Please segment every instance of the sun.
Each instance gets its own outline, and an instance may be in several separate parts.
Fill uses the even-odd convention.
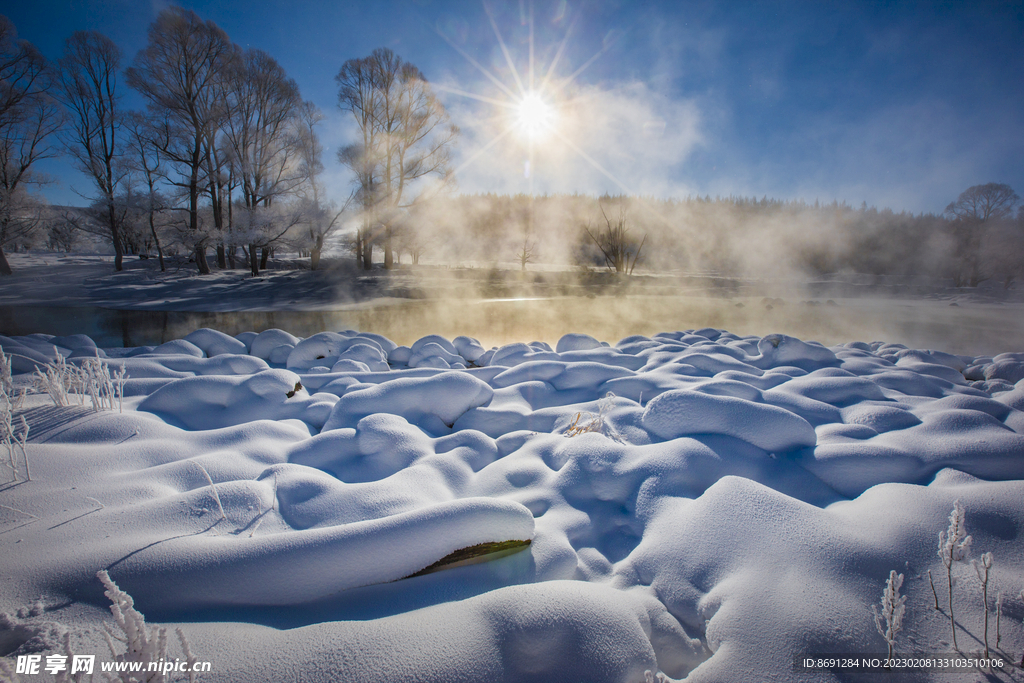
[[[554,107],[550,104],[536,91],[530,91],[525,94],[516,106],[516,120],[520,133],[530,140],[536,139],[549,131],[554,122],[555,112]]]
[[[556,77],[556,68],[563,56],[571,34],[584,9],[582,4],[575,12],[547,67],[538,70],[535,58],[533,1],[519,0],[519,24],[528,28],[528,68],[521,74],[499,27],[499,23],[488,2],[482,3],[513,84],[508,84],[464,49],[438,26],[434,28],[443,40],[485,76],[500,92],[494,95],[470,92],[462,88],[433,83],[435,89],[491,105],[499,112],[491,121],[500,121],[500,127],[491,139],[477,149],[454,170],[456,174],[474,163],[497,144],[511,136],[520,137],[520,145],[525,146],[524,177],[529,179],[529,193],[533,193],[533,175],[531,171],[541,141],[550,138],[558,141],[571,150],[628,194],[633,192],[618,178],[573,141],[565,129],[571,116],[573,100],[568,93],[568,87],[616,43],[614,39],[605,40],[600,49],[567,77]]]

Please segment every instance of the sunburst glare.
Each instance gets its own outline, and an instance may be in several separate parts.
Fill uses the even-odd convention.
[[[529,140],[535,140],[547,133],[554,124],[556,112],[553,106],[547,102],[541,94],[535,91],[530,91],[521,99],[516,108],[516,118],[519,132]]]
[[[615,40],[606,40],[600,49],[566,78],[557,78],[556,70],[562,58],[580,11],[569,23],[546,68],[537,73],[534,39],[534,14],[532,2],[520,5],[521,25],[528,28],[528,66],[522,75],[502,35],[497,18],[487,2],[482,3],[512,83],[506,83],[440,30],[436,29],[441,37],[499,90],[498,97],[469,92],[462,88],[434,84],[437,89],[496,107],[501,112],[493,119],[479,118],[476,123],[487,125],[500,122],[489,141],[470,155],[454,172],[459,172],[471,165],[502,140],[518,138],[519,144],[525,146],[524,177],[530,180],[530,192],[533,188],[532,169],[538,150],[535,143],[557,140],[628,194],[629,190],[621,181],[567,137],[564,127],[572,125],[565,119],[570,118],[574,98],[566,91],[610,46]],[[563,5],[559,19],[563,19],[567,8]]]

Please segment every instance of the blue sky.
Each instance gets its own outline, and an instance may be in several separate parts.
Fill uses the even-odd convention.
[[[335,75],[343,62],[386,45],[425,72],[463,132],[456,153],[458,188],[465,192],[632,192],[657,196],[730,195],[866,203],[900,210],[939,212],[969,185],[1001,181],[1024,193],[1024,3],[1016,2],[536,2],[532,5],[536,86],[540,86],[560,45],[565,45],[549,80],[565,84],[543,94],[553,108],[550,132],[530,143],[521,135],[509,133],[487,148],[515,119],[505,108],[452,93],[456,89],[492,99],[510,99],[481,69],[517,94],[515,78],[491,25],[488,9],[524,86],[529,88],[529,2],[441,2],[434,0],[386,2],[244,2],[182,3],[218,23],[239,46],[261,48],[276,58],[327,117],[321,130],[330,185],[335,196],[347,196],[349,181],[333,152],[348,141],[353,127],[336,106]],[[96,29],[121,45],[127,66],[145,44],[147,27],[166,2],[37,0],[0,3],[20,34],[55,60],[73,30]],[[88,182],[58,161],[44,167],[56,180],[44,193],[55,203],[82,203],[73,190],[89,193]],[[524,162],[532,156],[528,179]],[[131,94],[126,103],[142,106]]]

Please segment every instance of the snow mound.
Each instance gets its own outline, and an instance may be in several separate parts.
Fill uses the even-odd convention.
[[[454,372],[448,372],[425,378],[401,378],[368,387],[348,391],[338,401],[325,425],[324,430],[352,427],[363,417],[376,413],[385,413],[402,415],[415,421],[431,417],[450,428],[459,417],[470,409],[487,404],[493,395],[493,390],[489,385],[471,375]]]
[[[95,573],[104,567],[151,620],[184,620],[194,651],[214,661],[210,681],[466,680],[640,682],[657,673],[688,681],[824,679],[792,669],[795,654],[876,653],[886,649],[870,614],[892,569],[903,574],[907,611],[897,648],[949,651],[949,618],[936,614],[928,574],[946,581],[935,544],[957,499],[964,506],[975,549],[997,558],[988,595],[1004,594],[1000,647],[1014,655],[1024,647],[1020,590],[1024,588],[1024,353],[970,358],[873,341],[831,347],[778,334],[757,338],[706,328],[629,337],[612,346],[580,334],[486,350],[475,338],[428,335],[404,347],[378,335],[345,330],[300,339],[280,329],[229,336],[206,328],[154,348],[98,349],[86,335],[0,337],[18,388],[32,385],[35,369],[65,358],[74,375],[90,356],[128,373],[122,411],[94,411],[72,381],[70,405],[58,406],[37,391],[11,412],[15,436],[26,418],[31,482],[16,446],[0,468],[20,478],[5,485],[0,513],[0,551],[9,580],[0,599],[0,613],[30,615],[42,594],[102,652],[95,615],[107,609]],[[953,566],[957,632],[965,653],[978,654],[985,639],[981,587],[965,564]],[[20,635],[44,628],[34,615],[0,618],[0,640],[18,648]],[[940,680],[943,674],[920,673],[913,680]]]
[[[245,343],[235,338],[213,329],[201,328],[187,335],[184,340],[193,344],[204,352],[207,357],[211,357],[224,354],[244,354],[248,352]]]
[[[251,342],[249,353],[264,360],[271,360],[271,354],[276,348],[284,346],[292,348],[301,340],[285,331],[274,328],[259,333]]]
[[[667,392],[659,395],[648,404],[642,419],[643,425],[653,434],[665,440],[696,434],[721,434],[737,438],[770,452],[782,452],[816,445],[815,429],[804,419],[782,408],[727,396],[713,395],[684,389]]]
[[[167,422],[192,430],[211,430],[262,419],[284,420],[299,419],[318,429],[324,425],[337,398],[329,394],[318,394],[312,398],[303,390],[299,376],[289,371],[268,369],[248,376],[207,376],[186,378],[166,385],[158,389],[139,404],[138,409],[159,415]]]
[[[188,609],[218,605],[288,605],[322,599],[346,589],[398,580],[420,571],[457,550],[488,542],[529,541],[533,536],[534,520],[528,509],[518,503],[484,498],[464,498],[373,520],[250,538],[205,537],[197,543],[194,539],[171,540],[142,555],[132,557],[114,569],[111,576],[137,599],[158,608],[167,607]]]

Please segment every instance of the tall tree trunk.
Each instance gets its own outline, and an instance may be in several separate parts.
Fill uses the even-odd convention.
[[[223,235],[223,204],[218,180],[220,165],[215,162],[210,145],[206,145],[206,165],[209,175],[208,191],[211,201],[211,209],[214,221],[214,226],[218,235]],[[223,241],[216,246],[217,264],[219,269],[226,269]]]
[[[13,275],[13,271],[7,260],[5,255],[3,249],[2,245],[0,245],[0,275]]]
[[[204,244],[200,243],[195,246],[194,255],[199,273],[203,275],[210,274],[211,272],[209,264],[207,260],[206,252],[206,248]]]
[[[323,245],[323,234],[317,234],[316,238],[310,254],[311,264],[311,270],[317,270],[319,265],[321,253]]]
[[[257,248],[255,244],[250,244],[248,250],[250,266],[251,275],[255,277],[259,274],[259,263],[257,253]]]
[[[372,270],[372,255],[373,245],[372,240],[364,237],[362,254],[363,268],[365,270]]]
[[[151,207],[149,214],[149,223],[151,231],[151,234],[154,240],[158,254],[159,263],[161,272],[166,272],[162,248],[156,229],[155,230],[154,212]]]
[[[189,223],[190,231],[193,235],[198,236],[199,229],[198,212],[198,164],[194,164],[189,187]],[[210,269],[206,257],[205,245],[201,239],[196,244],[194,248],[194,256],[197,268],[201,275],[210,274]]]
[[[394,259],[392,239],[392,229],[390,225],[385,228],[384,251],[384,267],[389,270],[394,267]]]
[[[270,248],[266,246],[261,247],[261,251],[260,268],[264,270],[267,268],[268,260],[270,252]]]
[[[124,250],[120,240],[116,240],[114,244],[115,250],[115,258],[114,263],[115,271],[119,272],[123,270],[123,262]]]
[[[108,219],[111,232],[112,240],[115,251],[115,271],[120,272],[123,268],[123,262],[124,248],[118,228],[116,214],[112,197],[108,196]]]

